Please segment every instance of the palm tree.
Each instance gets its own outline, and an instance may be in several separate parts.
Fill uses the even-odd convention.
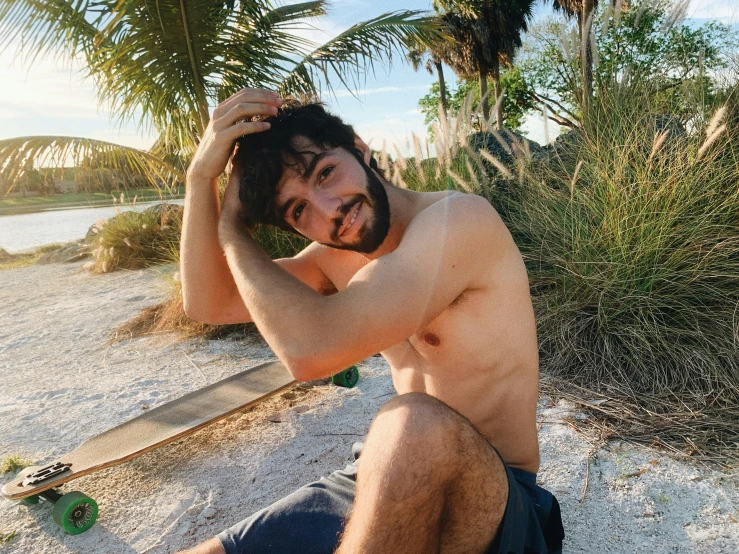
[[[581,45],[580,53],[582,88],[582,102],[583,110],[586,111],[593,92],[593,68],[592,31],[593,20],[595,11],[598,6],[598,0],[552,0],[553,8],[577,19]],[[628,0],[610,0],[610,9],[623,10],[628,6]]]
[[[500,64],[511,64],[515,49],[521,46],[521,34],[527,30],[527,26],[532,14],[534,0],[435,0],[435,4],[444,11],[441,20],[459,45],[457,55],[448,62],[459,76],[479,79],[480,93],[484,120],[489,121],[489,104],[486,78],[490,77],[493,83],[493,90],[496,100],[500,95]],[[502,129],[502,107],[500,102],[496,102],[496,126],[498,130]]]
[[[429,74],[433,74],[435,68],[439,84],[440,94],[440,108],[445,119],[447,117],[448,105],[446,94],[446,85],[443,70],[442,57],[438,52],[434,51],[434,45],[416,44],[407,50],[406,57],[413,67],[414,71],[418,71],[423,63]]]
[[[283,94],[316,96],[323,86],[330,91],[335,80],[346,86],[357,85],[363,73],[382,57],[389,57],[418,40],[432,40],[439,32],[432,20],[415,11],[396,11],[356,25],[320,46],[295,33],[310,26],[304,21],[326,14],[327,0],[317,0],[276,7],[268,0],[162,0],[151,2],[130,0],[6,0],[0,3],[0,50],[21,43],[23,57],[31,63],[40,56],[81,57],[85,62],[88,74],[95,79],[98,96],[122,122],[132,120],[155,130],[159,136],[155,148],[147,152],[78,137],[22,137],[0,141],[0,179],[12,184],[23,176],[25,168],[42,163],[89,160],[100,165],[136,167],[148,176],[166,181],[183,178],[183,161],[191,155],[210,120],[209,109],[243,86],[277,89]]]
[[[552,0],[553,8],[557,11],[563,12],[569,16],[577,18],[581,46],[580,52],[582,91],[582,100],[581,103],[585,113],[592,93],[593,71],[593,55],[590,37],[592,26],[592,20],[593,14],[598,4],[598,0]]]
[[[406,58],[411,64],[414,70],[418,71],[423,63],[429,74],[433,74],[435,68],[438,79],[440,94],[440,108],[445,119],[448,109],[447,94],[443,69],[443,62],[449,65],[456,54],[457,44],[452,37],[451,30],[445,28],[441,15],[439,7],[435,6],[437,14],[437,20],[441,33],[431,37],[431,40],[418,40],[407,49]]]

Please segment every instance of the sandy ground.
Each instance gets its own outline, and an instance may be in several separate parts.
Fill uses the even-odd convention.
[[[350,444],[363,436],[379,406],[393,395],[388,366],[381,358],[371,358],[360,365],[362,380],[350,391],[321,382],[301,386],[282,397],[128,463],[72,482],[65,490],[82,490],[97,500],[100,507],[99,523],[83,535],[69,536],[53,524],[49,505],[26,506],[0,498],[0,533],[16,535],[0,546],[0,551],[26,554],[172,552],[198,543],[307,482],[343,466],[350,458]],[[49,462],[94,435],[169,400],[274,357],[259,337],[251,336],[212,341],[194,340],[178,343],[142,337],[110,345],[106,343],[112,328],[162,297],[156,270],[90,276],[78,264],[39,266],[0,272],[0,457],[19,453],[37,463]],[[565,553],[739,553],[739,472],[723,473],[673,460],[657,451],[612,443],[594,453],[584,502],[580,505],[591,444],[560,421],[567,416],[582,417],[571,406],[540,399],[542,466],[538,480],[560,498],[566,532]]]

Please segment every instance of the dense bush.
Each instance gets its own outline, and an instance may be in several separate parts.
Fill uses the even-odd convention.
[[[106,273],[122,269],[137,269],[164,262],[170,262],[176,259],[182,224],[182,207],[174,205],[160,204],[140,212],[132,211],[123,212],[107,220],[101,220],[92,227],[87,237],[94,260],[88,264],[89,269],[96,273]]]
[[[492,201],[505,206],[507,222],[527,262],[537,314],[544,367],[552,373],[586,385],[613,384],[634,393],[690,395],[712,403],[719,392],[739,403],[739,167],[733,154],[736,135],[721,129],[721,111],[709,126],[690,135],[670,136],[674,131],[657,127],[658,115],[650,112],[649,97],[640,97],[632,90],[629,95],[605,92],[594,103],[583,134],[546,161],[530,165],[524,186],[514,189],[514,194],[492,196]]]

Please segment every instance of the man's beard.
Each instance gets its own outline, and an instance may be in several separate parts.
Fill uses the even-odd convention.
[[[348,202],[340,208],[341,217],[335,221],[336,228],[332,231],[331,236],[333,243],[321,243],[332,248],[355,251],[361,253],[370,254],[377,250],[387,236],[390,226],[390,208],[387,193],[382,183],[375,173],[363,160],[359,159],[367,177],[367,195],[356,195]],[[368,206],[372,208],[372,219],[368,221],[366,210],[364,214],[364,222],[358,231],[359,242],[351,244],[341,244],[338,232],[348,213],[362,200],[365,204],[365,208]]]

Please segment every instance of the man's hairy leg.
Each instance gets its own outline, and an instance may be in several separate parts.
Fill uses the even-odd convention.
[[[441,402],[425,394],[412,393],[402,395],[388,402],[382,409],[371,426],[359,463],[356,500],[337,554],[402,552],[406,554],[431,552],[452,553],[483,553],[492,541],[504,514],[508,491],[508,484],[504,466],[491,446],[466,419]]]
[[[191,549],[184,551],[179,552],[175,554],[225,554],[225,551],[219,539],[214,537],[206,541]]]

